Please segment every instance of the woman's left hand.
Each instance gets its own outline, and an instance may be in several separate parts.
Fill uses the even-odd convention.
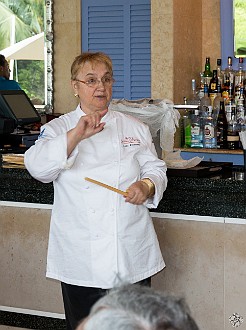
[[[149,190],[148,186],[143,182],[142,181],[138,181],[129,186],[129,188],[125,191],[127,192],[127,196],[125,197],[125,201],[131,203],[131,204],[140,205],[144,203],[148,198]]]

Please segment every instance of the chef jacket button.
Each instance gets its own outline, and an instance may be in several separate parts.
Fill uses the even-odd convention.
[[[93,209],[91,209],[91,213],[95,213],[95,210]]]
[[[85,189],[89,189],[89,188],[88,184],[86,187],[85,185]]]
[[[118,163],[118,161],[114,161],[114,164],[117,165]]]

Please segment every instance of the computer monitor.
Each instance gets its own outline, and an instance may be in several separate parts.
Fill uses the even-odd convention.
[[[40,122],[41,118],[39,114],[31,102],[29,98],[23,90],[0,90],[0,115],[6,118],[11,118],[15,120],[16,127],[24,127],[30,124]]]

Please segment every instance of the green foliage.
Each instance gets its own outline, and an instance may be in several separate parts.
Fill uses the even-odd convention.
[[[40,99],[42,104],[43,102],[44,104],[45,97],[44,92],[45,88],[44,83],[45,80],[44,75],[44,61],[24,60],[23,61],[19,60],[18,63],[18,81],[22,89],[26,92],[30,99]]]
[[[241,56],[246,56],[246,33],[245,35],[246,27],[246,1],[244,0],[236,0],[234,4],[235,4],[234,11],[234,25],[235,45],[236,55]]]
[[[27,38],[33,35],[39,34],[40,32],[44,31],[44,18],[45,0],[20,0],[16,1],[6,0],[0,0],[0,50],[9,47],[11,42],[10,38],[12,29],[11,22],[15,21],[15,42],[18,42]],[[40,99],[43,103],[45,98],[44,94],[45,88],[44,83],[45,79],[44,74],[44,61],[17,60],[19,61],[15,61],[15,66],[14,73],[18,73],[14,75],[14,79],[18,81],[21,87],[31,99]]]

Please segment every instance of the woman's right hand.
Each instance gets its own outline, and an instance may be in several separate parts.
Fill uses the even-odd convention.
[[[105,125],[105,122],[101,122],[101,120],[106,113],[107,113],[108,109],[107,109],[100,111],[96,111],[95,113],[89,114],[81,117],[76,126],[76,127],[69,131],[68,130],[67,137],[67,152],[68,156],[69,156],[78,143],[84,139],[88,138],[102,131]]]

